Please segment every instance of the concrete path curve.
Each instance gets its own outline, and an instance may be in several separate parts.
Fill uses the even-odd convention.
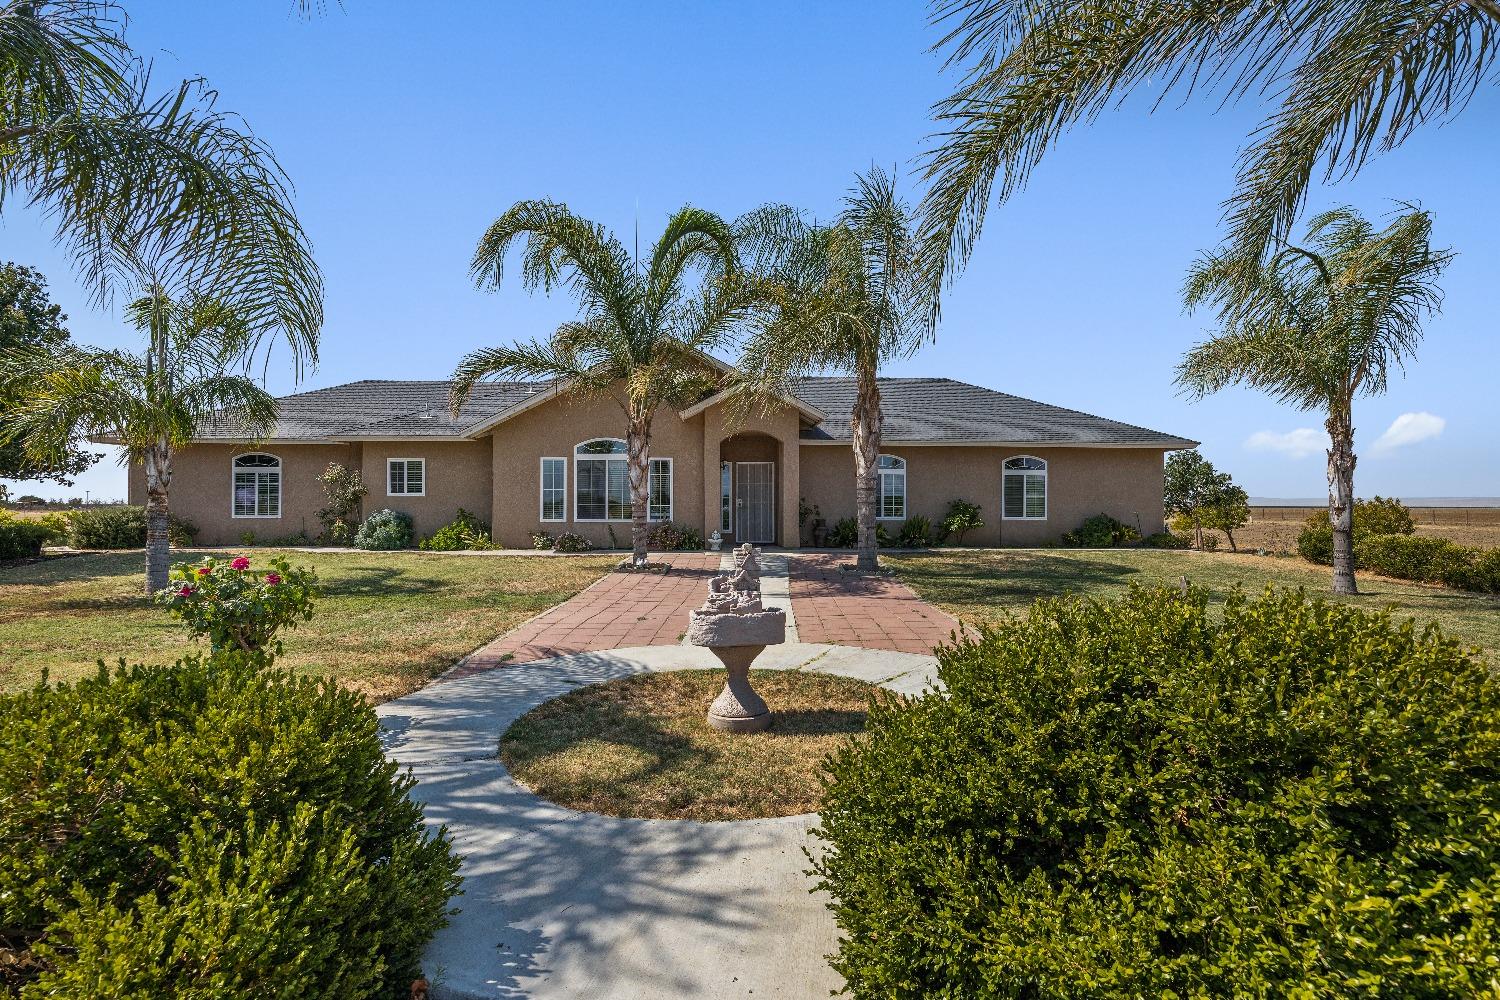
[[[681,646],[655,646],[555,657],[449,680],[377,707],[389,755],[414,772],[429,823],[446,824],[463,859],[464,893],[453,902],[462,910],[431,944],[424,965],[439,997],[551,1000],[665,1000],[742,997],[823,998],[842,984],[823,958],[837,947],[835,928],[823,898],[812,893],[803,848],[814,848],[815,815],[732,822],[622,819],[568,810],[535,797],[515,783],[497,758],[497,738],[516,718],[545,701],[585,685],[644,672],[717,667],[707,650]],[[756,668],[813,670],[858,678],[909,694],[920,694],[936,681],[936,663],[929,655],[791,642],[764,652]]]

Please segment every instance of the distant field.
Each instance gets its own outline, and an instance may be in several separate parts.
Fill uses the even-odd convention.
[[[1500,547],[1500,508],[1432,507],[1411,507],[1411,512],[1419,535],[1447,538],[1461,544],[1489,548]],[[1265,549],[1272,552],[1290,552],[1295,550],[1296,538],[1303,522],[1313,509],[1304,507],[1251,507],[1251,523],[1235,532],[1235,541],[1241,549]]]

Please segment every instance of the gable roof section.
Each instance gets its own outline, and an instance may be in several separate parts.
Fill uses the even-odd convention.
[[[509,382],[479,383],[456,419],[448,412],[448,381],[365,380],[280,397],[277,428],[267,441],[469,440],[510,418],[556,396],[560,386],[554,383]],[[884,418],[883,441],[890,444],[998,444],[1068,446],[1190,448],[1195,441],[943,378],[886,378],[880,380]],[[801,431],[804,444],[851,442],[849,420],[856,394],[853,378],[815,377],[801,380],[791,404],[815,424]],[[244,428],[225,418],[210,424],[197,438],[201,441],[245,441]]]
[[[882,441],[886,444],[1003,444],[1049,446],[1147,447],[1170,450],[1195,447],[1196,441],[944,378],[883,378],[879,380],[883,418]],[[822,422],[801,432],[804,443],[851,442],[850,420],[857,390],[854,378],[806,378],[798,384],[796,395],[830,415]]]

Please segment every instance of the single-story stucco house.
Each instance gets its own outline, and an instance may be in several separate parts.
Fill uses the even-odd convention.
[[[370,380],[283,396],[276,431],[264,440],[248,443],[228,424],[211,428],[176,457],[170,491],[172,511],[199,527],[198,544],[234,544],[248,531],[263,541],[320,533],[317,512],[325,503],[318,477],[331,462],[359,470],[369,489],[363,512],[389,507],[412,515],[419,538],[435,532],[462,508],[489,520],[495,540],[510,547],[530,547],[532,532],[579,532],[597,545],[629,542],[630,509],[620,406],[610,400],[577,398],[548,383],[481,383],[456,418],[449,412],[447,382]],[[884,417],[879,515],[892,528],[913,513],[939,522],[954,498],[980,504],[985,526],[966,537],[966,544],[1026,546],[1051,541],[1102,511],[1149,534],[1163,526],[1163,453],[1196,445],[1186,439],[944,378],[880,379]],[[829,526],[855,512],[850,423],[855,384],[850,378],[814,377],[799,382],[795,395],[768,414],[736,420],[722,395],[655,415],[651,443],[650,518],[677,522],[733,540],[796,547],[806,543],[812,526],[799,527],[799,502],[817,509]],[[145,502],[144,471],[135,465],[129,476],[130,503]]]

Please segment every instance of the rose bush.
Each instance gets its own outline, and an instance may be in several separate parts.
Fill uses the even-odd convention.
[[[312,618],[312,600],[321,595],[314,571],[290,566],[284,558],[271,558],[263,572],[253,568],[250,559],[241,556],[228,562],[210,556],[198,564],[180,564],[174,568],[169,586],[155,594],[155,601],[184,623],[194,635],[207,637],[213,650],[238,649],[250,653],[280,652],[276,632]]]

